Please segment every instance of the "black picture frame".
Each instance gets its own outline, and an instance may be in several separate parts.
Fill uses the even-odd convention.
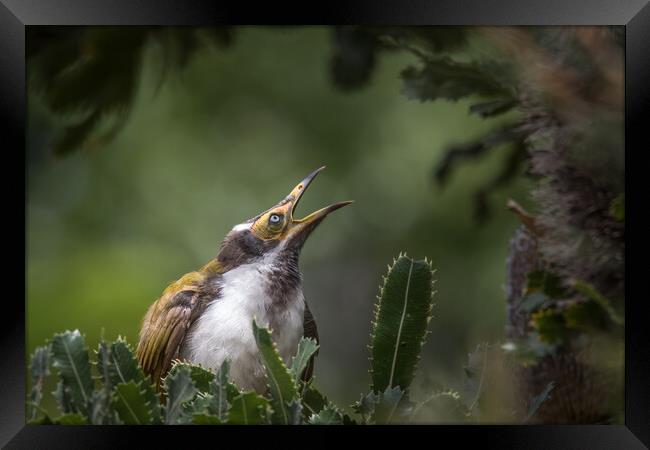
[[[26,118],[25,31],[29,25],[210,25],[233,24],[363,24],[438,25],[625,25],[626,190],[629,204],[641,203],[628,209],[627,232],[630,237],[630,222],[641,236],[634,236],[634,246],[626,245],[626,288],[625,415],[624,426],[499,426],[479,425],[475,426],[345,427],[347,432],[383,438],[396,431],[408,432],[411,439],[427,438],[432,445],[441,438],[457,445],[467,440],[497,448],[537,448],[624,449],[647,448],[650,442],[650,341],[642,310],[646,295],[630,296],[632,286],[642,288],[630,280],[635,272],[643,273],[645,264],[629,264],[635,255],[642,256],[646,251],[639,241],[648,230],[643,218],[643,189],[630,190],[631,170],[630,155],[634,154],[638,173],[640,156],[650,148],[643,115],[650,107],[650,5],[647,0],[604,0],[590,1],[544,0],[511,0],[495,2],[487,0],[427,1],[422,0],[405,2],[376,0],[292,4],[263,3],[252,5],[247,3],[174,0],[0,0],[0,120],[3,155],[4,242],[13,242],[25,229],[25,205],[16,190],[21,181],[26,190],[26,171],[18,169],[24,158]],[[1,380],[0,387],[0,443],[7,448],[112,448],[132,445],[143,437],[149,447],[177,442],[192,443],[201,438],[216,439],[215,432],[240,432],[253,439],[261,430],[265,435],[288,431],[276,428],[221,427],[26,426],[24,413],[26,376],[25,351],[25,306],[19,294],[5,288],[3,297],[0,368]],[[20,289],[20,279],[25,280],[25,257],[10,258],[5,252],[3,275],[10,280],[3,285]],[[344,427],[291,427],[291,432],[329,434]],[[16,255],[22,254],[17,244]]]

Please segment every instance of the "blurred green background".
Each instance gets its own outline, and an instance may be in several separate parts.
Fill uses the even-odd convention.
[[[506,154],[501,147],[457,170],[444,190],[434,184],[431,171],[449,146],[466,142],[493,128],[495,122],[468,115],[470,101],[425,103],[409,101],[400,92],[399,70],[416,58],[403,52],[383,56],[369,87],[350,93],[338,92],[329,79],[328,55],[331,50],[329,29],[317,27],[286,28],[246,27],[238,29],[234,44],[226,50],[202,48],[181,72],[172,72],[160,86],[161,53],[151,46],[147,51],[135,103],[125,127],[107,146],[57,159],[52,156],[50,142],[62,125],[50,117],[36,95],[29,96],[27,216],[27,352],[61,330],[80,329],[94,349],[102,332],[109,340],[121,334],[135,345],[142,316],[168,283],[214,258],[221,240],[231,227],[277,203],[305,174],[322,165],[328,166],[301,201],[299,215],[336,201],[354,199],[357,203],[330,216],[306,243],[301,259],[305,294],[319,326],[321,349],[316,366],[317,386],[335,402],[349,406],[369,384],[367,347],[375,297],[386,266],[401,250],[416,258],[430,257],[437,268],[437,305],[415,387],[436,382],[452,386],[460,381],[467,356],[479,343],[503,340],[505,317],[505,263],[508,241],[519,222],[504,206],[509,196],[527,205],[528,181],[522,177],[489,197],[495,213],[488,222],[478,227],[473,219],[473,193],[488,180]]]

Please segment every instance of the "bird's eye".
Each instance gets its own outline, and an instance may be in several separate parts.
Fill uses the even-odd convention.
[[[271,214],[269,217],[269,221],[270,225],[275,227],[279,225],[282,221],[282,216],[278,214]]]

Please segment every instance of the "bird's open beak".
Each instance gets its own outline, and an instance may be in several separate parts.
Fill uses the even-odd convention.
[[[293,213],[300,199],[308,187],[315,178],[325,167],[325,165],[315,170],[306,177],[298,184],[294,188],[286,198],[290,206],[292,221],[290,227],[290,234],[308,234],[321,221],[330,213],[347,205],[353,203],[353,201],[344,201],[335,203],[320,209],[312,213],[301,219],[293,219]]]

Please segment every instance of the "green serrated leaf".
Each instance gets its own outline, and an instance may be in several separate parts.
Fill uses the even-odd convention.
[[[40,346],[35,349],[30,359],[30,371],[32,388],[30,394],[30,401],[27,416],[28,420],[35,420],[38,416],[40,404],[43,396],[42,393],[43,384],[45,379],[50,373],[49,369],[51,349],[49,345],[47,346]]]
[[[373,392],[361,396],[360,400],[359,400],[352,405],[354,411],[362,416],[363,423],[368,424],[374,415],[375,408],[380,399],[380,395]]]
[[[379,399],[375,406],[374,417],[375,424],[389,424],[404,418],[403,411],[400,404],[404,396],[404,391],[401,390],[399,386],[387,388],[384,392],[380,394]]]
[[[327,405],[317,414],[312,415],[309,420],[309,424],[316,425],[339,425],[343,424],[343,416],[339,409],[332,404]]]
[[[253,319],[253,331],[257,345],[265,365],[266,374],[272,400],[271,404],[274,411],[273,416],[274,423],[286,424],[290,424],[290,413],[287,406],[291,401],[298,399],[298,394],[296,382],[282,360],[267,328],[259,328]]]
[[[248,392],[240,394],[233,399],[228,415],[228,423],[238,425],[266,424],[269,423],[269,417],[271,414],[271,409],[267,399],[253,392]]]
[[[138,363],[132,348],[122,337],[118,337],[118,339],[109,345],[105,341],[100,341],[97,353],[97,368],[106,387],[110,390],[115,386],[121,383],[126,383],[133,381],[140,386],[142,390],[151,411],[152,423],[157,424],[161,423],[160,400],[153,385],[152,386],[150,378],[145,376]]]
[[[303,408],[303,412],[307,421],[312,415],[316,414],[324,408],[328,403],[327,399],[313,386],[312,382],[308,383],[303,391],[301,400]]]
[[[114,412],[111,410],[110,403],[111,398],[109,389],[101,389],[93,392],[90,403],[90,414],[89,419],[91,424],[96,425],[104,425],[112,423],[113,415]]]
[[[300,341],[298,347],[296,354],[292,359],[291,369],[291,373],[294,379],[299,380],[311,357],[318,349],[318,345],[314,339],[302,337]]]
[[[55,398],[57,402],[58,409],[64,414],[72,413],[74,408],[73,409],[72,400],[69,388],[65,387],[63,381],[58,381],[56,389],[52,393]]]
[[[215,374],[209,370],[197,365],[193,365],[185,362],[175,361],[174,364],[170,370],[174,370],[175,367],[186,367],[190,371],[191,377],[198,391],[203,392],[208,392],[210,389],[210,385],[215,378]]]
[[[398,258],[388,272],[381,290],[377,311],[376,322],[373,328],[372,351],[372,390],[376,393],[385,391],[389,387],[400,386],[403,390],[407,390],[413,378],[422,346],[424,342],[433,304],[432,279],[432,270],[428,261],[416,261],[404,255]]]
[[[113,394],[111,404],[122,422],[127,425],[144,425],[152,423],[152,415],[151,410],[143,391],[138,383],[133,380],[131,380],[126,383],[120,383],[116,385]]]
[[[97,368],[105,383],[114,386],[120,383],[126,383],[130,381],[141,382],[145,378],[143,372],[139,366],[132,350],[127,342],[120,337],[109,345],[105,342],[100,342],[98,349]]]
[[[190,401],[194,397],[197,392],[197,388],[192,379],[191,372],[188,367],[181,366],[177,366],[175,370],[171,370],[165,378],[163,385],[167,396],[165,411],[165,424],[180,424],[191,419],[184,416],[184,412],[182,407],[184,403]]]
[[[91,374],[90,362],[87,348],[83,337],[78,330],[54,334],[51,344],[53,366],[57,369],[65,392],[67,405],[70,411],[88,415],[90,400],[94,386]]]

